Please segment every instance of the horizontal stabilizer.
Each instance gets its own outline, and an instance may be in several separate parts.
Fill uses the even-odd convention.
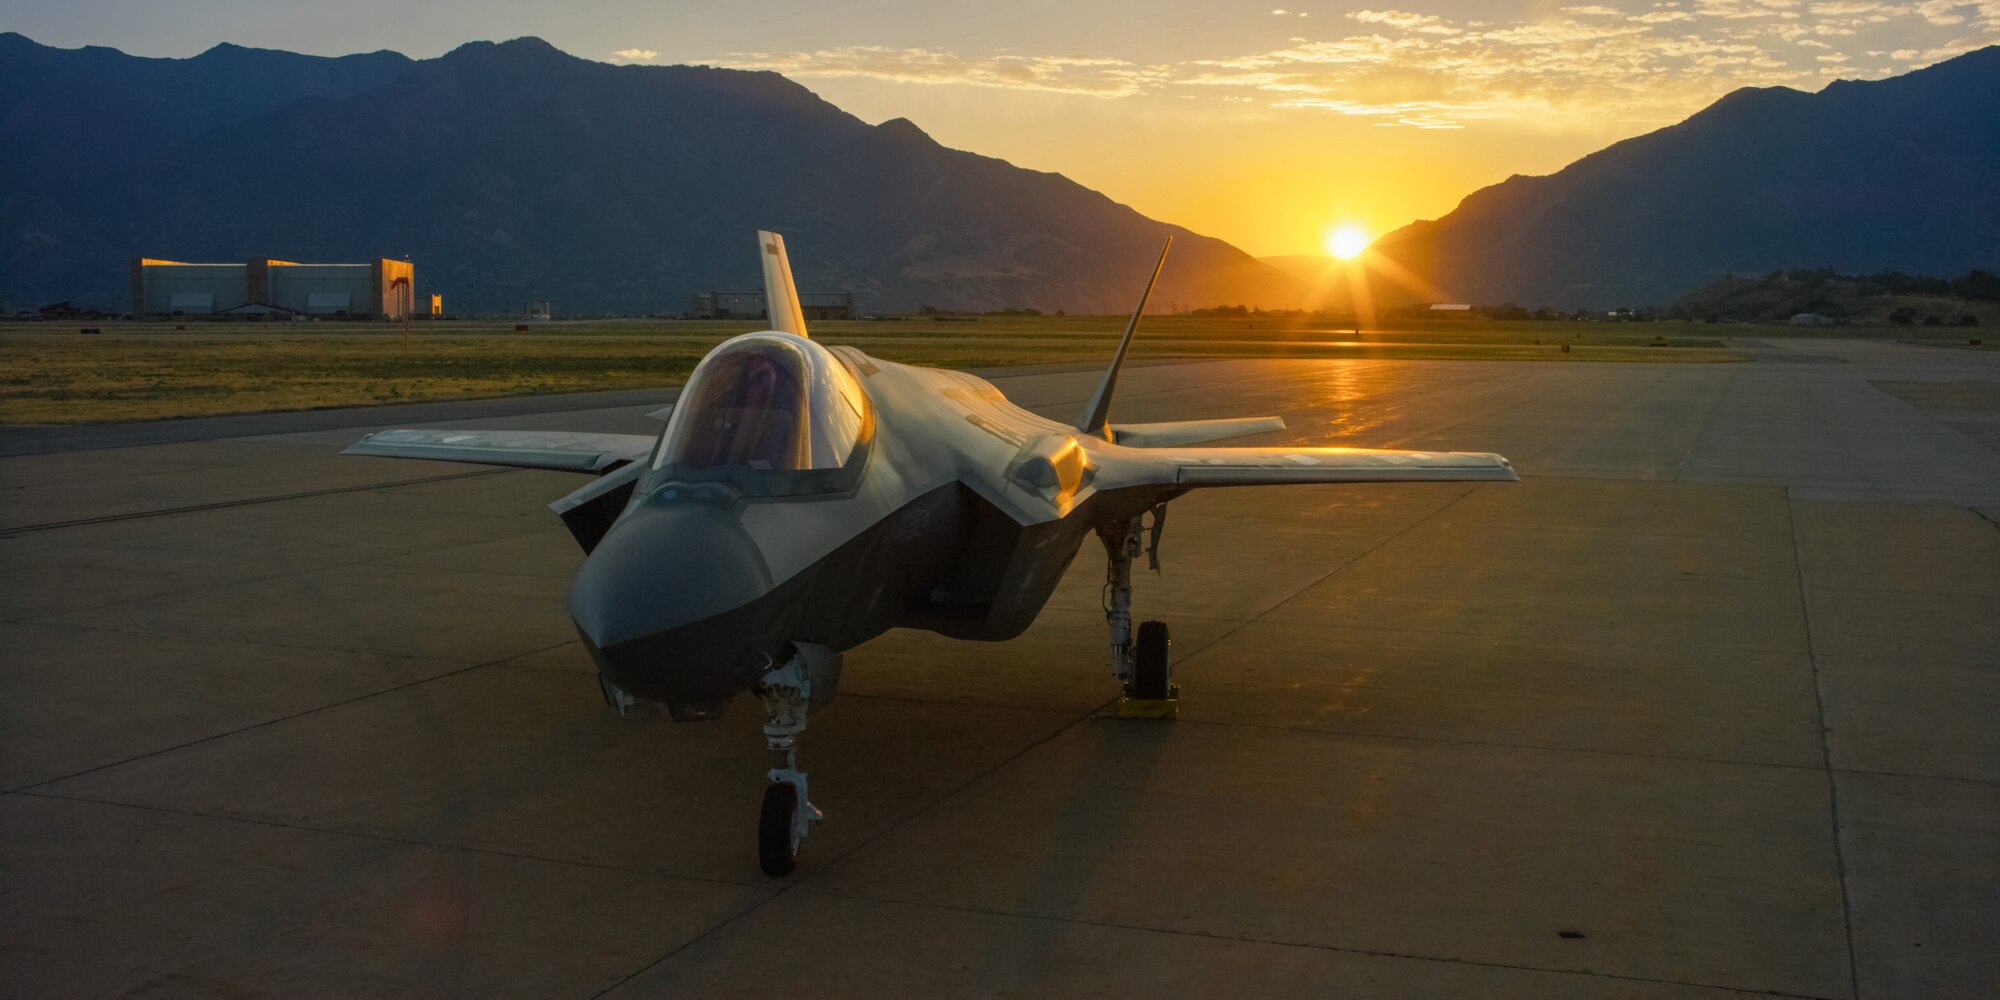
[[[1118,445],[1139,448],[1163,448],[1193,445],[1285,429],[1286,425],[1281,416],[1257,417],[1110,425],[1111,440]]]
[[[656,436],[535,431],[392,429],[369,434],[342,454],[458,462],[536,469],[596,473],[623,463],[645,461],[657,440]]]
[[[1519,476],[1504,457],[1489,453],[1400,451],[1323,447],[1254,447],[1250,448],[1185,448],[1159,453],[1170,460],[1172,472],[1165,481],[1188,487],[1378,482],[1467,481],[1518,481]]]

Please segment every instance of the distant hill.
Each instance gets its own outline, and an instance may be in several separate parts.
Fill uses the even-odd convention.
[[[1680,124],[1609,146],[1547,177],[1518,176],[1473,193],[1445,217],[1404,227],[1380,239],[1371,250],[1428,281],[1436,290],[1426,297],[1470,302],[1603,308],[1663,304],[1727,274],[1756,274],[1801,265],[1864,273],[1888,270],[1941,274],[2000,269],[2000,47],[1988,47],[1900,77],[1872,82],[1836,81],[1815,95],[1780,87],[1740,89]]]
[[[777,74],[679,66],[614,66],[571,57],[536,39],[471,43],[434,60],[412,61],[391,53],[330,59],[221,46],[188,60],[142,59],[102,48],[59,50],[0,33],[0,132],[11,162],[0,178],[0,294],[17,307],[62,299],[112,304],[126,301],[127,258],[349,260],[409,254],[418,266],[419,292],[442,291],[455,311],[514,309],[532,295],[554,300],[559,313],[682,311],[693,292],[759,287],[753,230],[784,231],[803,291],[853,290],[862,310],[1034,308],[1084,313],[1129,311],[1164,236],[1177,238],[1155,302],[1283,304],[1298,296],[1297,282],[1225,243],[1146,217],[1068,179],[941,146],[908,120],[869,126]]]
[[[2000,276],[1977,270],[1950,280],[1891,272],[1868,275],[1841,274],[1828,269],[1788,269],[1757,277],[1725,277],[1678,299],[1665,314],[1693,319],[1753,322],[1784,322],[1798,314],[1815,314],[1842,322],[1866,325],[2000,325]]]

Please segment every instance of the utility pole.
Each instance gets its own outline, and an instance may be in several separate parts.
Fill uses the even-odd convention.
[[[401,290],[403,335],[402,342],[403,351],[407,354],[410,348],[410,313],[413,303],[410,278],[406,276],[399,276],[391,282],[392,291],[400,285]]]

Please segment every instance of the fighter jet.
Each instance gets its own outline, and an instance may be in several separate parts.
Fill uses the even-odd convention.
[[[1119,373],[1172,241],[1168,239],[1101,380],[1073,422],[1062,423],[1012,405],[993,384],[957,371],[902,365],[810,339],[780,235],[758,233],[771,329],[733,337],[712,350],[691,373],[657,436],[478,430],[390,430],[369,434],[345,453],[592,473],[597,478],[551,504],[587,555],[568,592],[568,609],[607,701],[622,714],[641,700],[661,703],[675,721],[714,720],[744,691],[762,701],[766,746],[775,753],[758,825],[759,864],[770,876],[788,875],[821,812],[811,804],[797,756],[799,735],[838,689],[843,653],[893,628],[924,629],[961,640],[998,641],[1017,637],[1033,622],[1087,538],[1097,538],[1107,559],[1105,603],[1111,672],[1124,686],[1120,715],[1171,717],[1177,706],[1168,627],[1154,620],[1133,627],[1133,568],[1142,555],[1155,567],[1168,503],[1196,488],[1519,479],[1507,460],[1496,454],[1315,447],[1197,447],[1205,443],[1284,428],[1280,417],[1121,424],[1109,420]]]

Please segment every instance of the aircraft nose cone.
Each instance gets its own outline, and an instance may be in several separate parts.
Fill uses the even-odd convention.
[[[645,505],[624,516],[587,559],[571,585],[568,601],[570,614],[583,638],[604,654],[646,639],[657,645],[678,630],[723,616],[739,617],[773,589],[769,571],[761,552],[728,509],[714,504],[686,503],[668,506]]]

